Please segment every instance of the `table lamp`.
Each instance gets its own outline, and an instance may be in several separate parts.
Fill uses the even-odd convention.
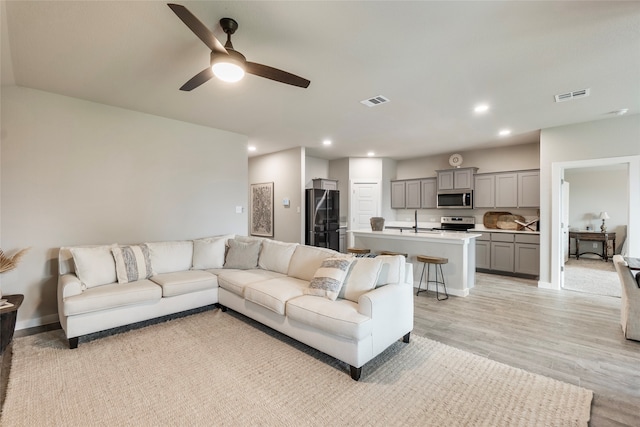
[[[607,212],[605,211],[601,211],[603,212],[600,212],[599,218],[602,219],[602,224],[600,228],[602,233],[607,231],[607,228],[605,224],[605,220],[610,218]]]

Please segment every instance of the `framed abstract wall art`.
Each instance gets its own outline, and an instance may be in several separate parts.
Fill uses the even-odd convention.
[[[274,237],[273,227],[274,221],[274,182],[265,183],[251,184],[250,200],[251,204],[250,209],[250,234],[255,236]]]

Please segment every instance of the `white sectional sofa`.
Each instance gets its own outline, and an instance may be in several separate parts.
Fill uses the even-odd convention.
[[[225,311],[229,308],[349,364],[352,378],[358,381],[363,365],[401,338],[408,343],[413,324],[412,266],[401,256],[388,256],[372,258],[355,258],[327,249],[250,237],[227,235],[189,241],[158,242],[123,246],[61,247],[59,255],[58,307],[60,322],[72,349],[77,347],[80,336],[191,309],[217,304]]]

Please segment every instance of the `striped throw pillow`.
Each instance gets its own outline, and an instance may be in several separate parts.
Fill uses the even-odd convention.
[[[314,276],[310,282],[309,289],[306,290],[306,294],[321,296],[325,297],[331,300],[336,300],[346,277],[350,267],[354,260],[353,257],[331,257],[323,260],[321,265],[315,273]]]
[[[123,284],[139,280],[148,279],[153,275],[148,247],[145,243],[140,245],[124,246],[119,246],[112,249],[113,256],[115,261],[118,283]]]

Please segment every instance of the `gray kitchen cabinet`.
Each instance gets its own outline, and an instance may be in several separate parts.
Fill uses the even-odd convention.
[[[483,233],[482,236],[476,239],[476,268],[488,270],[491,269],[491,244],[490,239],[491,233]]]
[[[455,169],[441,170],[436,171],[437,175],[438,191],[445,190],[464,190],[473,189],[473,183],[474,185],[473,177],[478,168],[459,168]]]
[[[405,208],[405,197],[406,199],[405,188],[406,188],[405,181],[391,181],[391,208],[401,209]]]
[[[475,175],[474,180],[474,208],[495,208],[495,174],[483,174],[481,175]]]
[[[436,178],[431,178],[427,179],[421,179],[421,208],[426,209],[433,209],[437,208],[437,182]]]
[[[313,188],[315,188],[327,190],[337,190],[338,188],[338,182],[337,180],[325,179],[313,179]]]
[[[514,272],[514,243],[502,242],[495,242],[491,241],[491,270],[506,272]]]
[[[518,172],[518,207],[522,208],[525,207],[539,207],[540,203],[540,175],[538,170],[530,171]]]
[[[495,208],[510,208],[518,206],[518,173],[502,173],[495,175]]]
[[[417,209],[421,208],[421,180],[406,180],[405,183],[405,208],[410,209]]]
[[[539,235],[531,235],[515,234],[515,263],[514,267],[516,273],[539,276],[539,262],[540,258]]]

